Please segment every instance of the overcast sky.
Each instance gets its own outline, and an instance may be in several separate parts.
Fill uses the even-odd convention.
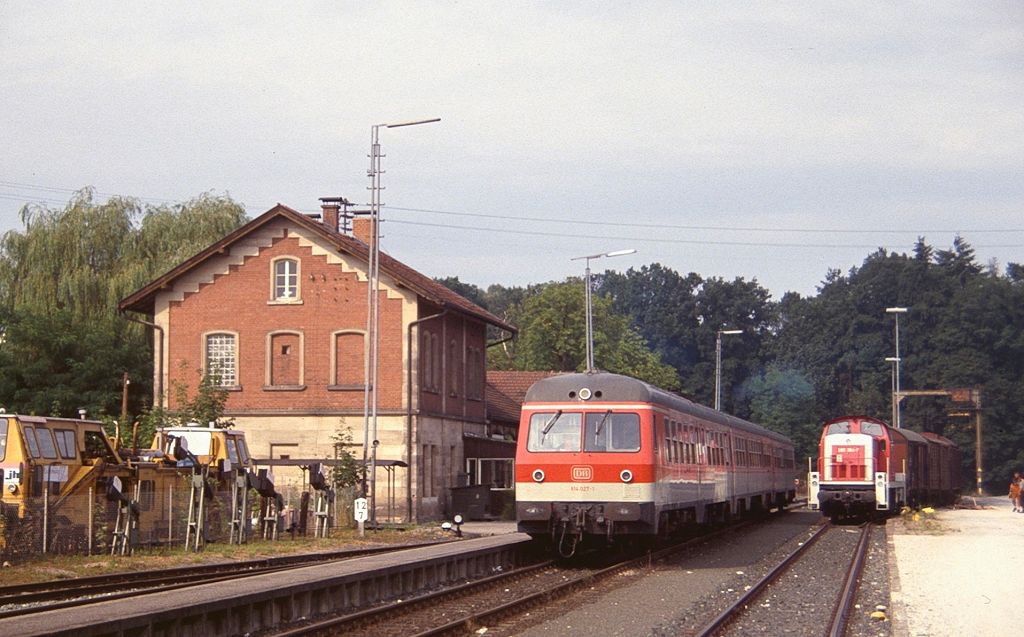
[[[0,231],[23,228],[17,212],[29,201],[62,208],[72,192],[85,186],[154,203],[186,200],[206,191],[230,194],[254,217],[280,202],[302,211],[318,211],[318,197],[341,196],[365,204],[371,124],[441,117],[439,124],[382,130],[385,251],[430,276],[454,276],[474,284],[526,285],[583,274],[583,263],[572,257],[635,247],[637,254],[592,262],[595,272],[659,263],[685,274],[757,280],[778,298],[788,290],[812,295],[830,267],[846,271],[879,246],[906,253],[919,235],[938,248],[948,248],[958,232],[975,247],[979,262],[1024,262],[1024,2],[831,3],[673,2],[327,2],[235,3],[2,2],[0,12]]]

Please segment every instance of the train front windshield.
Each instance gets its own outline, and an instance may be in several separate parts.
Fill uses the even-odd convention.
[[[578,452],[582,450],[588,452],[637,452],[640,448],[640,419],[637,413],[614,413],[610,410],[605,412],[589,412],[585,414],[574,412],[548,412],[534,413],[531,417],[527,443],[527,449],[532,452]]]

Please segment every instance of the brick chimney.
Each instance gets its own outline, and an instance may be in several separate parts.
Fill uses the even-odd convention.
[[[373,242],[373,223],[369,215],[360,215],[353,219],[353,237],[365,243],[369,247]]]
[[[322,223],[331,230],[337,232],[339,229],[339,218],[341,205],[337,202],[320,200],[322,201]]]

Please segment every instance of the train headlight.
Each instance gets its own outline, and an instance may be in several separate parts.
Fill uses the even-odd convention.
[[[588,388],[584,387],[579,390],[579,397],[583,400],[589,400],[592,396],[592,391]]]
[[[17,485],[13,483],[12,483],[7,486],[8,491],[12,494],[16,494],[18,489]]]
[[[633,478],[633,473],[628,469],[623,469],[620,473],[620,478],[622,482],[627,483],[632,482]]]
[[[539,469],[535,469],[532,473],[532,477],[535,482],[539,483],[543,482],[545,478],[545,474],[543,470]]]

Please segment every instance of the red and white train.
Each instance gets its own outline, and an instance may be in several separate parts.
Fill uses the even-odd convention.
[[[905,505],[913,507],[931,504],[946,504],[956,500],[961,484],[961,453],[952,441],[933,433],[919,433],[906,429],[895,429],[880,420],[864,416],[845,416],[828,421],[823,427],[816,472],[812,466],[808,478],[808,506],[835,520],[843,518],[868,517],[878,514],[899,513]]]
[[[515,467],[518,531],[553,541],[562,555],[569,558],[581,541],[607,542],[667,535],[687,525],[723,520],[753,510],[765,510],[791,502],[795,496],[794,446],[788,438],[760,426],[695,403],[633,378],[604,372],[560,374],[535,383],[527,393],[522,408]]]

